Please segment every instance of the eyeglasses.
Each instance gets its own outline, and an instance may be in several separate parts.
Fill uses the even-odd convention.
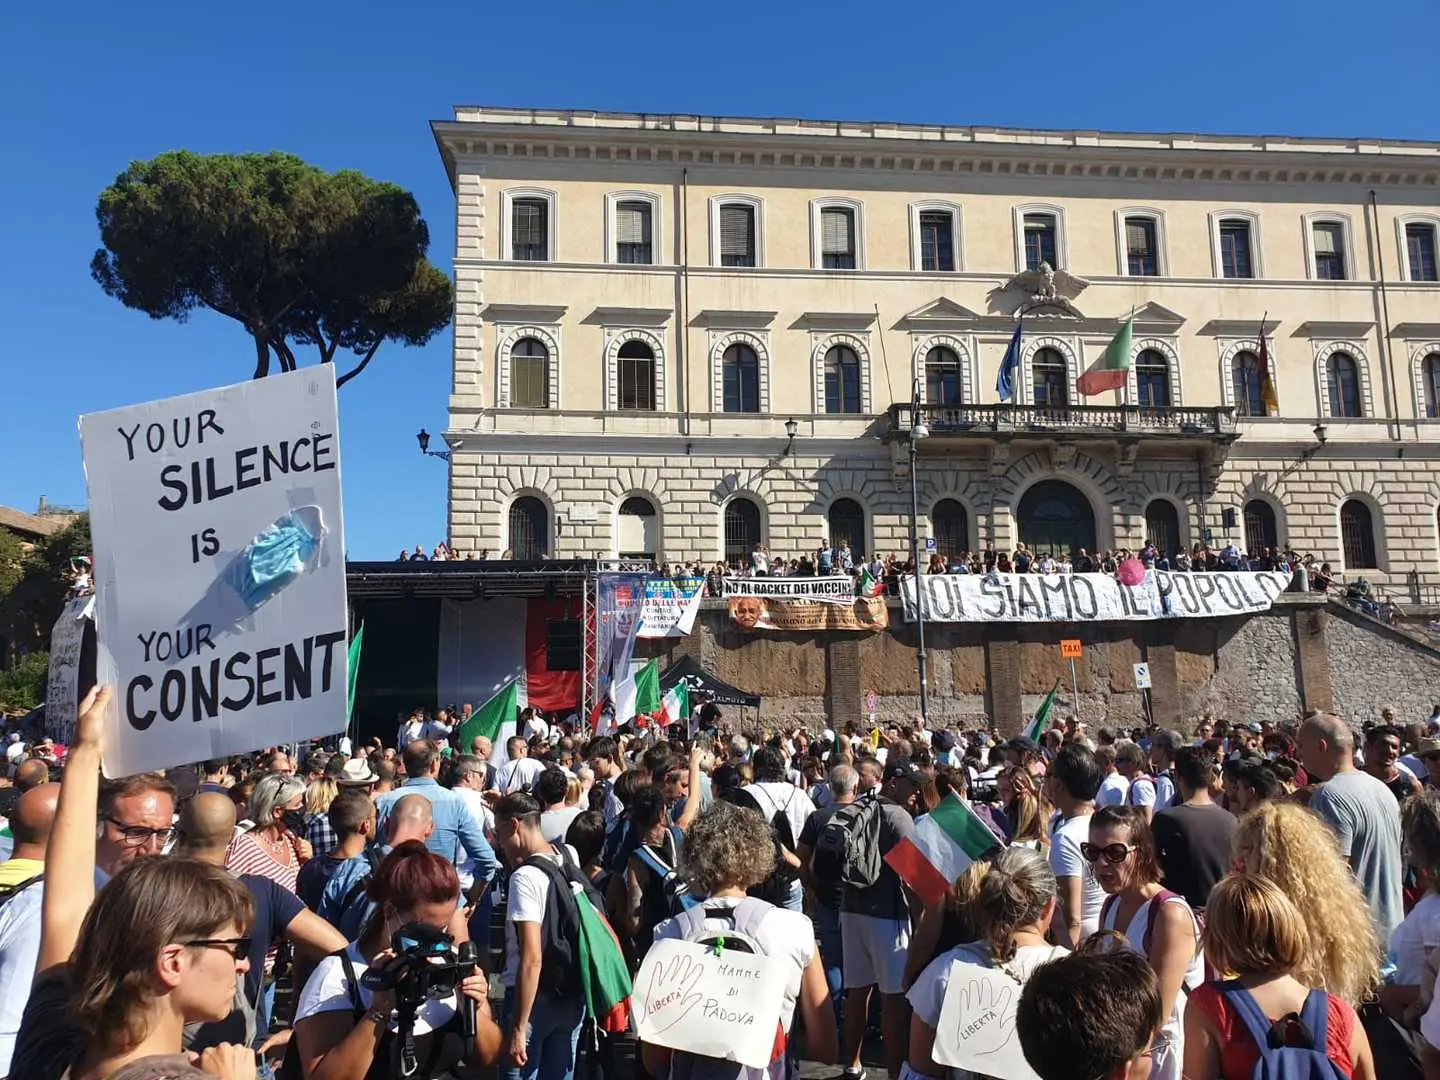
[[[138,848],[148,845],[153,838],[159,846],[163,847],[174,837],[176,830],[172,827],[153,829],[142,826],[130,826],[111,817],[105,820],[121,834],[124,846],[130,848]]]
[[[1136,850],[1136,846],[1114,843],[1100,848],[1087,842],[1082,842],[1081,847],[1082,858],[1091,863],[1097,863],[1102,859],[1109,864],[1116,865],[1124,862],[1130,852]]]
[[[198,939],[180,943],[189,948],[215,948],[229,953],[233,959],[237,961],[246,957],[250,951],[252,939],[248,936],[220,939]]]
[[[1163,1058],[1170,1050],[1174,1043],[1174,1037],[1170,1034],[1162,1031],[1155,1034],[1150,1043],[1137,1057],[1142,1058],[1150,1058],[1152,1062]],[[1105,1080],[1104,1076],[1095,1078],[1095,1080]]]

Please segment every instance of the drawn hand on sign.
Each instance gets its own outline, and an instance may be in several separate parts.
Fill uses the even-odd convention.
[[[1013,1036],[1016,1011],[1011,987],[975,979],[950,988],[959,998],[960,1028],[958,1042],[978,1055],[994,1054],[1003,1049]]]
[[[689,956],[679,955],[664,963],[657,962],[653,966],[643,1005],[646,1015],[651,1018],[656,1033],[664,1032],[682,1020],[700,1000],[701,994],[692,991],[704,972],[704,965]]]

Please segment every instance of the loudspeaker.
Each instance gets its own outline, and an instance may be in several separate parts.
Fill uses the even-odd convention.
[[[547,670],[552,671],[579,671],[582,667],[582,621],[578,619],[547,619]]]

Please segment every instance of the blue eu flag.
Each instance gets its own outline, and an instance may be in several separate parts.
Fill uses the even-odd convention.
[[[997,377],[996,388],[1000,401],[1013,401],[1015,394],[1015,376],[1018,369],[1022,336],[1022,326],[1018,321],[1014,333],[1005,353]]]

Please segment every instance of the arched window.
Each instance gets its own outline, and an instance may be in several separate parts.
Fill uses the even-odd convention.
[[[621,504],[617,526],[617,558],[647,558],[656,561],[659,551],[658,516],[655,507],[647,498],[632,495]]]
[[[1259,555],[1271,548],[1279,548],[1277,521],[1274,509],[1269,502],[1262,499],[1252,499],[1244,504],[1243,517],[1246,548],[1251,555]]]
[[[938,552],[950,558],[955,558],[969,549],[968,515],[964,506],[954,499],[941,499],[934,507],[931,514],[932,528]]]
[[[1154,499],[1146,506],[1145,515],[1146,541],[1157,548],[1161,555],[1172,556],[1180,550],[1180,528],[1178,511],[1174,504],[1165,499]]]
[[[759,363],[757,353],[747,345],[739,343],[727,347],[722,358],[723,408],[726,413],[756,413],[760,411],[759,394]]]
[[[865,517],[863,509],[854,499],[842,498],[834,501],[829,508],[827,519],[830,546],[837,550],[844,546],[848,546],[853,556],[857,559],[868,550],[865,540]]]
[[[1346,570],[1378,568],[1375,537],[1372,515],[1369,506],[1357,499],[1350,499],[1343,503],[1340,509],[1340,529],[1343,555]]]
[[[1135,361],[1137,388],[1137,403],[1144,408],[1169,408],[1172,404],[1169,367],[1166,357],[1157,350],[1147,349],[1141,351]]]
[[[1092,553],[1096,547],[1096,526],[1094,512],[1089,500],[1071,484],[1057,480],[1046,480],[1038,483],[1026,491],[1015,512],[1020,541],[1037,553],[1076,552],[1082,548]]]
[[[1361,408],[1358,366],[1354,357],[1345,352],[1336,352],[1330,356],[1327,367],[1330,416],[1340,418],[1361,417]]]
[[[1040,348],[1034,355],[1032,362],[1034,389],[1034,403],[1039,407],[1060,408],[1068,406],[1068,375],[1064,357],[1056,350],[1049,348]]]
[[[830,414],[858,414],[862,411],[860,396],[860,365],[858,356],[851,348],[841,345],[832,347],[826,354],[824,367],[825,411]]]
[[[548,350],[543,343],[533,337],[525,337],[515,342],[511,349],[510,362],[510,406],[516,408],[547,408],[549,404],[548,370],[549,366]]]
[[[1423,359],[1421,369],[1423,388],[1423,400],[1424,416],[1431,418],[1440,417],[1440,353],[1430,353]]]
[[[1242,351],[1236,354],[1232,361],[1232,373],[1234,393],[1234,402],[1237,415],[1249,417],[1266,415],[1262,399],[1260,368],[1258,358],[1254,352]]]
[[[656,407],[656,373],[654,353],[650,346],[640,340],[630,340],[620,346],[617,357],[618,407],[623,410],[653,411]]]
[[[925,362],[926,390],[926,403],[938,405],[956,405],[962,403],[960,359],[957,354],[949,347],[937,346],[928,351]]]
[[[525,496],[514,500],[509,511],[509,548],[514,559],[518,561],[537,561],[544,557],[548,550],[548,512],[544,502],[532,496]]]
[[[732,499],[726,504],[724,515],[724,556],[727,564],[738,564],[748,566],[751,554],[756,544],[762,543],[760,508],[749,498],[740,496]]]

